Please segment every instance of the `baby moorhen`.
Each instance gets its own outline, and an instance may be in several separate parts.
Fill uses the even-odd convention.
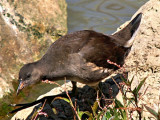
[[[111,35],[104,35],[104,34],[89,30],[78,31],[64,36],[59,39],[51,45],[45,55],[39,60],[35,62],[24,65],[21,69],[19,73],[19,79],[20,83],[17,90],[17,94],[24,88],[32,84],[35,84],[43,80],[48,80],[52,81],[61,80],[65,77],[72,81],[73,87],[72,92],[74,92],[76,88],[76,82],[80,82],[88,85],[93,87],[97,89],[98,84],[101,80],[105,78],[119,68],[107,62],[109,60],[121,66],[124,64],[124,61],[127,56],[128,55],[134,40],[135,35],[138,30],[141,21],[142,13],[139,13],[127,26],[118,32]],[[53,96],[47,96],[39,100],[35,101],[31,103],[21,104],[13,104],[10,106],[22,106],[18,108],[9,113],[14,113],[21,110],[29,107],[39,103],[44,103],[46,99],[50,103],[54,98],[59,95]],[[61,97],[67,97],[66,94],[61,94]]]
[[[142,13],[139,13],[127,26],[118,32],[111,35],[106,35],[90,30],[85,30],[79,31],[65,35],[53,43],[43,57],[39,60],[35,62],[26,64],[22,67],[19,73],[19,79],[20,83],[17,90],[17,94],[24,88],[32,84],[38,83],[43,80],[48,80],[52,81],[61,80],[65,77],[69,80],[71,80],[73,84],[73,89],[76,90],[76,82],[84,83],[85,84],[96,88],[98,84],[101,80],[105,78],[119,68],[109,63],[108,64],[107,59],[121,66],[124,64],[124,61],[128,54],[130,50],[133,43],[136,32],[139,27],[142,15]]]

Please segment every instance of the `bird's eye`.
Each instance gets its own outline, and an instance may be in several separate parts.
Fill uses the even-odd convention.
[[[30,78],[31,74],[27,74],[27,78]]]

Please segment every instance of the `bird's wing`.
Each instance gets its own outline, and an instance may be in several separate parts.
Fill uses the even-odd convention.
[[[80,78],[86,79],[85,84],[89,84],[86,82],[93,83],[93,81],[99,81],[104,78],[108,76],[115,70],[116,66],[110,64],[106,61],[108,60],[122,64],[125,62],[123,60],[124,48],[120,46],[115,44],[109,36],[104,35],[100,33],[94,32],[90,32],[90,34],[89,36],[83,45],[84,46],[79,47],[79,50],[68,55],[68,61],[65,63],[68,64],[67,69],[67,70],[71,76],[77,76]]]
[[[123,58],[122,60],[119,58],[122,58],[121,55],[124,52],[122,47],[115,44],[110,37],[103,34],[92,31],[80,31],[69,34],[61,38],[52,44],[42,59],[44,64],[46,60],[48,65],[48,66],[52,72],[53,76],[61,76],[65,75],[70,76],[75,76],[86,79],[91,79],[96,80],[102,78],[108,74],[115,69],[115,66],[111,65],[112,64],[107,63],[107,59],[111,60],[113,62],[123,62]]]
[[[127,49],[121,46],[117,45],[111,37],[101,34],[94,34],[88,39],[90,39],[87,44],[85,44],[81,50],[80,49],[79,54],[88,62],[94,63],[94,64],[100,67],[108,68],[113,69],[116,67],[112,65],[107,62],[107,60],[109,60],[118,64],[121,65],[123,64],[124,56],[125,53]]]

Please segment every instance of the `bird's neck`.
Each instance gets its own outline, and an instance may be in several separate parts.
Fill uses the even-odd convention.
[[[54,74],[54,70],[51,64],[47,64],[49,63],[43,60],[38,60],[40,61],[37,61],[36,67],[41,73],[41,80],[50,80],[54,78],[55,76],[56,78],[56,74]]]
[[[42,79],[46,76],[47,72],[47,70],[46,72],[47,68],[44,63],[41,62],[41,60],[37,60],[39,61],[34,62],[34,69],[35,67],[38,72],[39,74],[40,72],[40,78]]]

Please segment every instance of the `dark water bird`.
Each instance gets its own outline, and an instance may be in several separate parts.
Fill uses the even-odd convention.
[[[24,88],[32,84],[35,84],[43,80],[48,80],[53,81],[60,80],[64,80],[64,77],[72,81],[73,87],[73,93],[76,89],[76,82],[80,82],[93,87],[96,89],[100,81],[107,77],[119,68],[114,65],[107,62],[109,60],[121,66],[123,66],[125,58],[126,58],[130,51],[133,43],[134,42],[134,38],[139,27],[141,21],[142,13],[139,13],[127,26],[118,32],[117,32],[112,35],[106,35],[91,30],[87,30],[79,31],[65,35],[53,43],[49,48],[43,57],[39,60],[35,62],[26,64],[20,69],[19,76],[19,86],[17,90],[17,94]],[[43,103],[46,98],[52,100],[56,96],[48,96],[36,101],[31,103],[23,104],[15,104],[11,106],[21,106],[21,107],[10,112],[13,113],[41,102]],[[62,94],[62,96],[66,96],[66,94]]]
[[[116,66],[108,63],[107,60],[109,60],[121,66],[123,66],[125,58],[127,57],[134,41],[134,38],[139,27],[142,15],[142,13],[139,13],[127,26],[118,32],[117,32],[112,35],[106,35],[90,30],[83,30],[68,34],[62,37],[53,43],[41,59],[35,62],[26,64],[20,69],[19,76],[19,82],[20,80],[19,86],[17,90],[17,94],[24,88],[32,84],[35,84],[43,80],[48,80],[53,81],[60,80],[64,80],[64,77],[72,81],[73,85],[73,90],[77,89],[76,88],[76,82],[84,83],[85,84],[97,88],[98,83],[118,69]]]

